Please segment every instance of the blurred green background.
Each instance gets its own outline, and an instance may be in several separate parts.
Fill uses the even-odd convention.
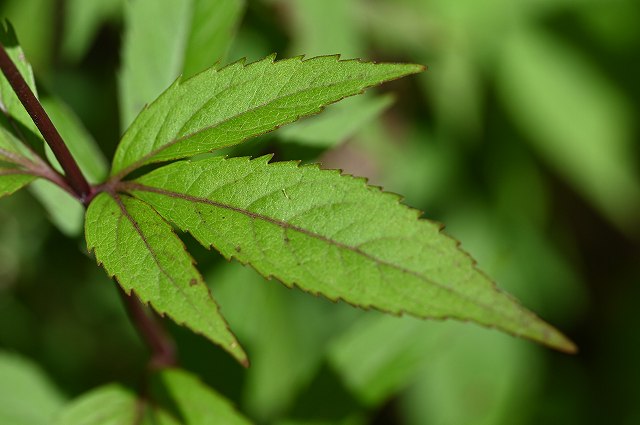
[[[365,312],[287,289],[235,263],[230,264],[184,237],[231,325],[249,353],[253,366],[246,371],[218,348],[190,332],[167,323],[178,344],[182,364],[231,399],[256,423],[292,424],[640,424],[640,323],[637,306],[640,299],[640,160],[638,117],[640,113],[640,1],[606,0],[250,0],[241,10],[237,37],[227,52],[225,64],[246,56],[250,62],[276,51],[280,57],[342,53],[343,57],[421,63],[430,67],[426,73],[400,80],[328,108],[325,113],[253,141],[233,154],[276,153],[277,160],[302,159],[367,177],[375,184],[405,196],[407,205],[422,209],[427,217],[440,222],[500,285],[577,342],[581,353],[571,357],[475,325],[450,322],[426,322]],[[0,202],[0,404],[21,402],[10,398],[13,382],[51,384],[32,396],[41,409],[33,415],[41,423],[65,401],[101,384],[117,380],[135,388],[142,377],[147,354],[127,320],[113,283],[88,255],[78,226],[53,198],[46,209],[26,190]],[[10,19],[35,72],[40,94],[65,101],[109,159],[129,116],[119,108],[118,94],[127,22],[125,0],[1,0],[1,15]],[[165,38],[171,40],[175,30],[168,13]],[[148,74],[172,71],[160,61]]]

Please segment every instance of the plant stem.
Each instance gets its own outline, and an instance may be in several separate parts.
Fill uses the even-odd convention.
[[[7,53],[3,45],[0,43],[0,68],[20,101],[23,105],[52,151],[59,162],[65,173],[65,178],[74,192],[83,203],[86,203],[91,193],[91,188],[57,130],[30,88]]]
[[[145,341],[151,352],[150,366],[153,368],[160,368],[169,367],[177,365],[175,346],[157,320],[146,312],[144,307],[135,295],[127,295],[121,287],[118,288],[129,317],[141,338]]]

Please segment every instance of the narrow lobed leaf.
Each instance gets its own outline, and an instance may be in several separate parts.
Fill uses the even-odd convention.
[[[165,166],[123,186],[133,195],[149,203],[165,218],[191,234],[205,246],[213,246],[227,258],[250,264],[266,277],[274,276],[288,286],[296,285],[312,294],[322,294],[333,300],[342,299],[352,304],[366,308],[372,307],[394,314],[408,313],[421,318],[452,318],[472,321],[530,339],[571,353],[576,348],[567,338],[499,290],[488,277],[476,269],[474,261],[458,247],[458,242],[443,234],[439,225],[419,218],[421,213],[399,203],[399,197],[367,185],[365,180],[341,175],[339,171],[320,170],[317,166],[300,166],[292,162],[268,164],[268,157],[251,160],[244,158],[226,159],[216,157],[199,161],[184,161]]]
[[[145,106],[156,98],[182,73],[185,77],[189,77],[210,67],[222,60],[233,38],[234,30],[240,19],[244,8],[244,0],[138,0],[134,2],[127,2],[125,9],[126,31],[123,44],[122,65],[118,80],[119,90],[121,126],[123,130],[130,126],[136,116]]]
[[[0,109],[4,115],[12,121],[13,128],[18,134],[22,140],[40,143],[41,140],[39,131],[29,115],[23,106],[4,75],[0,72]],[[30,64],[26,59],[23,51],[19,44],[16,34],[12,26],[8,21],[0,22],[0,41],[11,59],[31,90],[37,95],[34,75]]]
[[[84,126],[78,116],[76,116],[72,109],[60,100],[52,97],[41,99],[41,103],[62,137],[81,170],[91,184],[102,183],[108,174],[108,167],[107,162],[95,140]],[[46,144],[45,151],[47,158],[54,168],[63,174],[63,171],[51,149]]]
[[[364,127],[379,118],[381,114],[393,104],[394,100],[393,95],[386,95],[378,96],[371,93],[371,96],[365,95],[350,98],[332,106],[321,114],[291,124],[279,130],[277,136],[281,141],[298,143],[307,146],[330,148],[346,141],[358,133]]]
[[[4,168],[0,167],[0,198],[13,194],[13,193],[32,182],[36,177],[25,173],[19,170],[8,168]]]
[[[4,76],[0,74],[0,108],[4,114],[2,123],[6,128],[0,128],[0,161],[7,161],[18,164],[20,169],[38,169],[48,171],[48,166],[33,150],[44,150],[54,167],[61,171],[57,161],[35,125]],[[77,117],[60,102],[52,99],[44,103],[60,131],[83,172],[87,173],[93,182],[100,180],[107,174],[105,162],[94,141],[82,127]],[[70,236],[77,236],[82,228],[83,207],[76,198],[57,185],[45,180],[37,180],[30,186],[31,192],[44,206],[51,221],[64,233]],[[14,63],[32,91],[37,95],[34,77],[31,66],[25,57],[12,26],[8,22],[0,28],[0,39]],[[3,178],[5,185],[0,193],[9,194],[32,181],[25,176],[15,177]]]
[[[171,402],[179,411],[182,421],[186,425],[205,425],[214,424],[237,425],[250,425],[249,421],[236,411],[229,401],[212,389],[208,387],[195,376],[181,369],[166,369],[159,372],[156,377],[156,390],[161,387],[161,392],[166,392]],[[159,402],[163,401],[160,397]]]
[[[31,164],[32,153],[23,145],[10,133],[0,126],[0,198],[6,196],[10,195],[21,188],[32,182],[36,177],[28,172],[25,167]]]
[[[210,67],[221,61],[225,56],[235,34],[235,30],[239,23],[245,8],[245,0],[193,0],[191,22],[189,36],[187,41],[183,67],[184,75],[189,77]]]
[[[131,197],[101,193],[90,204],[86,213],[85,231],[88,248],[95,251],[96,260],[102,264],[109,275],[115,277],[127,293],[135,292],[142,301],[150,304],[161,315],[167,314],[175,321],[203,335],[226,350],[242,363],[247,365],[247,357],[220,314],[216,303],[182,243],[170,226],[147,204]]]
[[[192,0],[138,0],[124,3],[124,15],[126,27],[122,50],[122,63],[118,78],[120,119],[122,131],[127,128],[146,104],[154,100],[181,73],[185,46],[185,42],[188,35],[191,4]]]
[[[24,165],[30,162],[34,157],[33,152],[31,151],[24,145],[9,131],[0,125],[0,161],[12,163],[18,165]]]
[[[120,178],[143,165],[187,157],[237,144],[249,138],[268,132],[302,117],[320,112],[323,107],[345,97],[361,93],[365,88],[422,71],[424,66],[408,64],[371,63],[354,60],[341,61],[338,56],[325,56],[304,60],[300,57],[274,62],[275,56],[247,65],[239,61],[220,70],[211,68],[185,81],[179,79],[153,103],[141,112],[124,135],[114,157],[112,175]]]
[[[0,351],[0,423],[10,425],[49,425],[53,417],[64,404],[64,398],[61,393],[53,384],[40,367],[29,360],[12,353]]]
[[[84,394],[67,405],[58,416],[55,425],[133,425],[140,422],[139,418],[141,409],[137,405],[138,401],[135,394],[129,390],[116,384],[112,384],[97,388]]]

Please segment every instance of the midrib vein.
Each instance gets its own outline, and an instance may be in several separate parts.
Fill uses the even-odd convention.
[[[360,81],[358,78],[352,78],[329,84],[309,87],[309,86],[283,96],[277,96],[245,110],[238,112],[212,124],[204,127],[191,133],[176,137],[157,147],[117,173],[117,177],[122,178],[141,166],[148,163],[147,161],[160,153],[181,142],[213,129],[226,123],[282,100],[297,96],[311,90],[331,88],[342,84],[346,84]],[[179,135],[196,114],[202,111],[214,99],[218,97],[223,93],[239,86],[239,85],[254,81],[252,79],[227,87],[214,95],[194,112],[185,122],[176,134]],[[319,105],[320,108],[325,107],[340,100],[358,93],[346,94],[328,103]],[[378,83],[364,85],[360,87],[360,91],[389,80],[384,79]],[[291,122],[298,120],[304,115],[291,116]],[[211,150],[213,150],[225,147],[224,145]]]
[[[256,220],[261,220],[275,225],[287,230],[291,230],[360,255],[379,265],[387,266],[413,276],[420,280],[437,287],[475,305],[479,306],[485,310],[504,317],[512,317],[494,309],[492,305],[487,304],[471,298],[464,294],[454,289],[439,282],[432,280],[417,272],[389,262],[376,257],[357,248],[329,238],[311,231],[271,217],[255,213],[251,211],[241,208],[205,198],[181,193],[133,182],[121,182],[121,188],[127,191],[137,191],[150,192],[169,197],[197,203],[207,204],[216,207],[236,212]],[[500,289],[494,286],[492,290],[497,296],[504,296]],[[520,308],[520,313],[528,316],[531,314],[525,309]],[[475,266],[473,271],[477,272]],[[419,316],[421,314],[411,313]]]
[[[140,227],[136,219],[130,214],[119,195],[115,194],[109,194],[119,207],[123,215],[130,223],[145,245],[158,268],[169,280],[171,283],[198,314],[199,316],[204,317],[204,316],[198,307],[192,303],[190,298],[177,283],[175,279],[165,268],[162,264],[155,251],[148,241],[146,236]],[[211,328],[215,331],[215,326]],[[210,323],[209,326],[213,326]]]

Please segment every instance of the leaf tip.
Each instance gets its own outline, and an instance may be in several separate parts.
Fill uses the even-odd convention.
[[[550,325],[546,325],[550,328],[550,332],[545,334],[543,339],[539,341],[548,347],[556,350],[566,354],[573,355],[578,354],[579,350],[578,346],[571,340],[558,330]]]

